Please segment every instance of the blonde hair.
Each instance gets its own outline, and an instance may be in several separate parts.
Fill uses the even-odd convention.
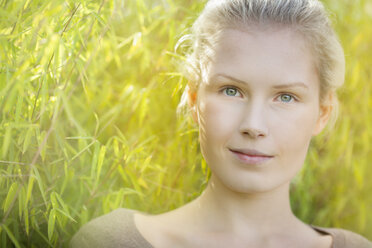
[[[213,53],[214,46],[217,44],[220,32],[227,28],[242,28],[248,29],[252,27],[266,28],[271,27],[289,27],[302,35],[316,58],[316,66],[320,83],[320,102],[323,104],[333,104],[333,123],[337,116],[337,109],[338,103],[336,95],[336,90],[344,83],[345,64],[344,53],[337,36],[331,26],[331,24],[323,5],[317,0],[209,0],[203,11],[194,23],[190,34],[183,36],[179,41],[176,47],[182,44],[187,48],[186,55],[186,64],[184,68],[184,73],[189,82],[184,91],[176,113],[180,114],[187,107],[188,95],[189,91],[196,92],[201,82],[207,80],[209,62]],[[332,99],[324,99],[328,92],[334,93]]]

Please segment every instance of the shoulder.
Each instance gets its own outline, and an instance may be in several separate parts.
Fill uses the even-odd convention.
[[[318,230],[329,234],[333,237],[333,247],[331,248],[372,248],[372,242],[360,235],[356,233],[352,232],[348,230],[336,228],[326,228],[314,227]]]
[[[142,243],[146,240],[144,240],[138,232],[133,220],[133,215],[135,210],[120,208],[90,221],[81,228],[73,237],[70,243],[70,248],[83,248],[87,247],[91,248],[100,247],[114,248],[115,247],[131,248],[140,247],[149,247]]]

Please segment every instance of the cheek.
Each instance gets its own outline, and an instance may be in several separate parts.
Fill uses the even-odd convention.
[[[219,100],[213,97],[209,97],[204,101],[199,104],[200,127],[200,134],[204,134],[202,135],[209,140],[225,139],[226,138],[231,137],[231,135],[236,129],[239,122],[239,116],[241,116],[239,104],[233,103],[227,103],[229,102]]]
[[[282,153],[292,154],[295,158],[297,153],[299,157],[305,157],[309,143],[312,137],[312,134],[315,127],[318,113],[317,109],[314,107],[308,107],[299,111],[288,114],[280,117],[276,116],[277,120],[272,120],[271,123],[275,123],[279,124],[274,128],[270,129],[276,131],[271,133],[274,137],[274,140],[280,143],[278,145]]]

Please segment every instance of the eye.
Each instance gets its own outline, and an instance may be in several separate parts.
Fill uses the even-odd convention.
[[[237,96],[238,93],[240,96],[240,92],[234,87],[227,87],[222,90],[225,94],[225,95],[230,96]]]
[[[288,103],[293,101],[294,100],[296,99],[291,95],[286,93],[283,94],[282,93],[279,97],[280,101],[285,102],[283,103]]]

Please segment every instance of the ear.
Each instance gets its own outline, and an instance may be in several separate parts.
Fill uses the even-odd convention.
[[[190,86],[190,83],[189,83],[187,91],[188,95],[188,104],[191,110],[192,117],[196,124],[197,123],[198,125],[198,121],[197,104],[197,91],[194,87]]]
[[[321,102],[319,114],[316,124],[316,125],[313,132],[313,136],[315,136],[317,135],[324,129],[330,118],[333,108],[334,93],[333,92],[329,92],[325,98],[325,99],[322,104]]]

